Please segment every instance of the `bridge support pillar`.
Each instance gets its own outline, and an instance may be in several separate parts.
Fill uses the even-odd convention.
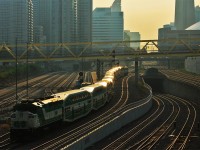
[[[139,67],[138,58],[136,58],[135,61],[135,84],[138,85],[139,75]]]

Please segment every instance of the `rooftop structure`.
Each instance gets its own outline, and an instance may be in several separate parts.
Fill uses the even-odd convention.
[[[114,12],[121,12],[121,0],[115,0],[112,5],[111,7],[111,11]]]
[[[196,23],[187,28],[186,30],[200,30],[200,21]]]

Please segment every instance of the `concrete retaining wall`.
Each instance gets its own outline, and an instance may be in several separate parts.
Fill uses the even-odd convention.
[[[176,81],[172,80],[165,79],[163,83],[163,88],[165,93],[167,93],[183,98],[193,100],[195,101],[200,100],[200,89],[198,89],[198,88],[191,85],[190,85]]]
[[[69,145],[62,149],[73,150],[82,150],[88,147],[102,139],[114,132],[118,130],[122,127],[131,122],[137,119],[142,116],[149,111],[152,106],[152,93],[151,91],[149,97],[140,101],[135,103],[135,107],[128,110],[127,111],[122,113],[117,117],[111,120],[105,124],[100,127],[96,129],[90,133],[79,139],[70,145]]]

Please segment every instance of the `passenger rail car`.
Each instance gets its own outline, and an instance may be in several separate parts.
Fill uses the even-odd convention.
[[[35,133],[39,130],[49,126],[59,121],[64,122],[72,122],[82,117],[87,115],[91,110],[96,110],[103,106],[107,102],[110,100],[113,94],[113,89],[115,81],[120,78],[128,74],[128,68],[123,67],[119,66],[121,67],[116,67],[111,69],[106,72],[104,78],[96,83],[91,85],[87,85],[79,89],[58,93],[52,95],[52,96],[42,99],[37,99],[32,101],[28,100],[29,101],[23,101],[19,104],[16,104],[13,108],[13,112],[10,117],[11,121],[11,125],[10,134],[11,140],[16,139],[22,135],[26,134]]]
[[[87,115],[92,109],[92,103],[91,94],[85,90],[75,89],[77,90],[73,90],[60,93],[54,94],[54,96],[62,99],[63,101],[63,121],[71,122],[80,118]]]
[[[113,83],[107,80],[102,80],[97,82],[94,84],[98,84],[101,85],[105,87],[107,92],[107,100],[108,102],[112,99],[113,95]]]
[[[101,107],[107,102],[108,102],[108,95],[106,87],[103,86],[98,84],[94,84],[92,85],[86,86],[80,89],[88,91],[91,95],[92,99],[92,108],[95,110],[99,109]]]

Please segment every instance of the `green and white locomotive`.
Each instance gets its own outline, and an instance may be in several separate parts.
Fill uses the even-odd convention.
[[[11,115],[11,126],[10,135],[11,139],[15,139],[17,137],[26,133],[28,133],[27,134],[36,132],[36,130],[42,127],[48,126],[49,124],[53,123],[62,119],[62,110],[63,100],[59,98],[52,97],[48,97],[46,100],[39,99],[32,101],[22,101],[20,104],[16,104],[13,109],[13,113]]]

